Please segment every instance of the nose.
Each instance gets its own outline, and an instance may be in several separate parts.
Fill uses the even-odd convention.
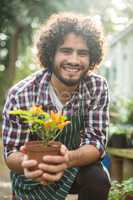
[[[73,65],[79,64],[79,60],[77,52],[73,52],[70,57],[69,60],[70,63],[75,64]]]

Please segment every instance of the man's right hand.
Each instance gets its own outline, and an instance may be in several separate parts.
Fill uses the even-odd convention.
[[[43,170],[40,169],[32,170],[31,169],[36,167],[38,164],[36,160],[29,160],[27,155],[26,154],[26,150],[24,146],[23,145],[20,149],[21,152],[25,154],[24,155],[21,165],[23,169],[25,177],[29,179],[32,179],[38,182],[42,183],[42,179],[43,178],[41,178],[43,174]],[[45,185],[48,183],[43,183]]]
[[[43,173],[43,171],[39,169],[33,170],[31,170],[32,168],[37,166],[37,161],[35,160],[29,160],[27,155],[24,155],[24,158],[21,165],[22,166],[24,170],[24,174],[26,177],[27,178],[31,179],[35,179],[35,180],[40,177]]]

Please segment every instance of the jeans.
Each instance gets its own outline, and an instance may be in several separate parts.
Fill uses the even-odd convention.
[[[81,167],[79,172],[73,184],[69,193],[72,194],[78,194],[78,200],[107,200],[109,191],[111,185],[109,179],[100,162],[97,162],[97,163],[86,166]]]

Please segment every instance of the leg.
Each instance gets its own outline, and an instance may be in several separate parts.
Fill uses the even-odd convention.
[[[107,200],[110,187],[110,183],[106,174],[101,165],[101,163],[97,163],[87,166],[82,167],[81,166],[80,171],[76,178],[75,182],[74,182],[70,191],[70,193],[78,193],[79,198],[77,199],[80,200]]]

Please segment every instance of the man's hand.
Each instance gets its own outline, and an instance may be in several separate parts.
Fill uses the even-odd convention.
[[[68,152],[69,152],[67,148],[63,145],[61,145],[60,152],[62,154],[58,155],[48,155],[43,157],[43,163],[38,164],[37,161],[33,160],[28,160],[28,156],[26,154],[22,162],[22,166],[24,170],[24,175],[28,178],[33,179],[36,181],[38,181],[42,184],[47,185],[48,183],[52,183],[57,181],[60,180],[64,173],[64,171],[68,166],[67,164],[69,159],[68,156]],[[25,152],[25,148],[23,145],[20,150],[21,152]],[[38,169],[33,171],[31,168],[36,166],[38,165]]]
[[[21,164],[24,170],[24,175],[28,178],[35,179],[39,177],[43,174],[43,171],[39,169],[35,170],[32,170],[32,168],[37,166],[37,164],[38,164],[36,160],[29,160],[27,155],[24,155],[24,160],[23,158],[22,164]]]
[[[25,146],[22,146],[20,149],[21,152],[24,153],[24,157],[22,161],[21,165],[23,169],[25,177],[31,179],[35,179],[33,180],[38,181],[39,177],[41,177],[43,173],[43,171],[39,169],[35,170],[33,170],[31,169],[37,167],[38,164],[36,160],[29,160],[27,154],[26,155],[26,150]]]
[[[43,157],[43,163],[40,163],[38,166],[38,168],[44,172],[42,176],[41,177],[42,181],[41,179],[42,184],[44,181],[44,185],[47,181],[47,183],[57,182],[56,181],[60,180],[64,173],[64,170],[67,169],[68,165],[68,163],[67,165],[69,159],[68,156],[68,152],[69,152],[67,148],[65,147],[67,146],[61,145],[61,147],[60,151],[61,155],[57,155],[51,156],[53,155],[48,155]]]

